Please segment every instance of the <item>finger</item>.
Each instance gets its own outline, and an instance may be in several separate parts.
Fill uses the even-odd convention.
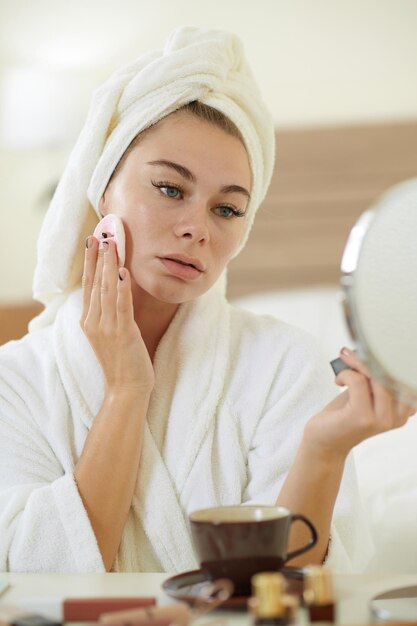
[[[134,320],[133,303],[131,288],[131,281],[129,271],[125,268],[120,268],[119,273],[119,278],[117,286],[117,316],[118,326],[121,328],[125,328]]]
[[[416,408],[409,404],[400,401],[397,396],[395,390],[386,387],[379,383],[373,379],[371,383],[373,389],[375,413],[382,426],[386,429],[402,427],[411,416],[416,413]]]
[[[380,430],[387,430],[392,428],[396,425],[395,420],[396,415],[395,410],[395,400],[393,392],[388,389],[374,379],[371,379],[370,383],[372,388],[374,409],[375,414]]]
[[[346,388],[346,390],[340,393],[325,407],[331,410],[339,410],[345,406],[348,403],[349,399],[349,392]]]
[[[369,378],[372,376],[370,371],[368,368],[358,356],[355,352],[345,347],[340,351],[340,358],[348,365],[352,368],[356,370],[364,375]]]
[[[117,317],[116,308],[117,310],[117,293],[118,289],[117,284],[119,279],[117,261],[116,249],[113,241],[109,241],[104,247],[103,262],[103,266],[100,291],[101,295],[101,327],[111,327],[115,324]]]
[[[369,380],[366,376],[354,370],[349,370],[348,369],[340,372],[336,378],[336,385],[348,387],[349,393],[349,402],[351,405],[354,414],[363,416],[365,420],[373,419],[373,415],[374,411],[372,393]]]
[[[101,315],[101,283],[104,259],[104,247],[109,244],[107,242],[103,242],[99,247],[93,282],[93,286],[91,291],[90,306],[87,318],[93,327],[95,327],[99,324]]]
[[[88,314],[90,306],[91,294],[93,286],[98,249],[98,242],[96,238],[92,236],[89,236],[86,241],[86,245],[82,280],[83,296],[83,300],[81,322],[83,324]]]
[[[417,414],[417,407],[401,401],[397,399],[394,405],[394,410],[396,415],[396,419],[398,426],[402,426],[407,422],[409,418]]]

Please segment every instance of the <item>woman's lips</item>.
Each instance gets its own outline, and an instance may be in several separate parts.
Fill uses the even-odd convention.
[[[170,273],[175,276],[187,280],[194,280],[198,278],[202,273],[202,272],[195,268],[189,265],[185,265],[178,261],[172,260],[168,258],[158,258],[161,262]]]

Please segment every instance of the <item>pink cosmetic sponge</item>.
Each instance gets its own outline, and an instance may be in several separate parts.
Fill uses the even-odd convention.
[[[116,243],[116,247],[118,256],[118,263],[119,267],[123,267],[125,262],[125,234],[123,225],[121,219],[117,216],[113,214],[108,214],[97,225],[93,233],[94,237],[98,239],[101,247],[103,241],[112,240]]]

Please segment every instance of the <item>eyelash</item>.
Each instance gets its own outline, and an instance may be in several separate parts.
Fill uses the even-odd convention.
[[[172,188],[178,190],[183,196],[184,190],[181,186],[177,184],[173,184],[167,181],[155,181],[151,180],[152,185],[160,190],[163,188]],[[246,212],[239,210],[232,206],[225,204],[215,208],[226,208],[231,210],[234,217],[243,217]],[[179,199],[176,196],[175,198],[168,196],[161,191],[165,197],[175,200]],[[229,220],[231,216],[224,218]]]

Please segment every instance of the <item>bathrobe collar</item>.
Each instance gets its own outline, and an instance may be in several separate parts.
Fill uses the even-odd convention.
[[[181,501],[181,494],[187,478],[197,458],[204,440],[216,417],[216,412],[220,403],[229,366],[230,323],[229,306],[221,293],[212,290],[195,300],[181,305],[158,347],[154,358],[155,385],[150,401],[146,422],[137,483],[132,504],[164,570],[169,571],[182,571],[192,562],[196,562],[188,530],[188,524]],[[80,326],[82,295],[79,289],[71,295],[58,313],[54,330],[54,344],[58,368],[67,393],[74,419],[81,419],[89,430],[104,400],[104,382],[101,368],[89,343]]]

